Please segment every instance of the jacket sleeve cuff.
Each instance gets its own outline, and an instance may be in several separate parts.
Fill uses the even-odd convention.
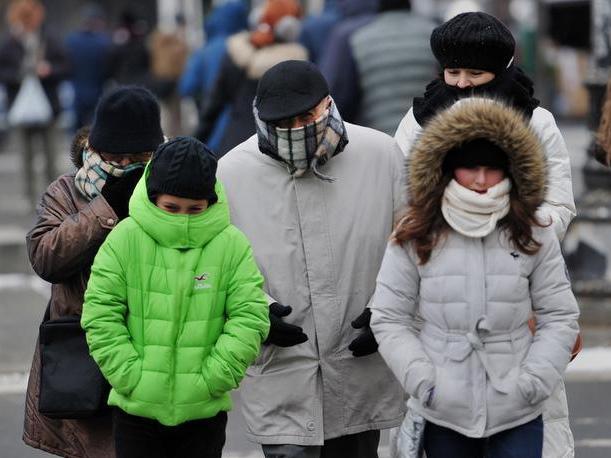
[[[92,212],[96,217],[101,227],[111,230],[120,221],[112,208],[101,195],[91,200],[90,205],[89,203]]]
[[[413,363],[408,370],[403,383],[404,389],[409,395],[421,401],[425,399],[428,392],[435,384],[435,368],[430,362],[422,360]]]
[[[526,372],[522,372],[518,378],[517,384],[519,390],[526,401],[531,405],[536,405],[546,400],[550,396],[551,392],[548,392],[546,388],[540,383],[536,377]]]

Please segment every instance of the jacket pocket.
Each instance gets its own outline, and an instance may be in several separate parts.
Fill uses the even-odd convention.
[[[266,367],[270,364],[275,354],[278,347],[273,344],[262,344],[260,348],[259,354],[253,363],[251,364],[250,369],[256,373],[260,373],[264,372]]]
[[[123,396],[128,397],[134,392],[140,383],[142,379],[143,371],[143,360],[139,359],[135,361],[130,369],[130,378],[132,382],[128,385],[119,388],[113,386],[113,389]]]

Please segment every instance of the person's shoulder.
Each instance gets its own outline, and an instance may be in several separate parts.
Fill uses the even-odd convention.
[[[532,226],[532,234],[533,238],[540,243],[559,243],[557,235],[553,224],[549,224],[545,221],[541,222],[545,224],[542,226]]]
[[[224,245],[224,253],[241,258],[245,253],[251,249],[250,241],[242,231],[232,224],[230,224],[216,236],[221,238],[218,240]]]
[[[383,155],[390,157],[394,154],[397,144],[394,138],[387,134],[372,128],[344,122],[347,131],[348,141],[347,150],[356,151],[363,154],[374,154],[378,156]]]
[[[538,105],[533,111],[531,119],[531,124],[533,127],[553,125],[556,125],[555,119],[552,113],[548,110]]]
[[[144,229],[137,223],[135,219],[131,217],[127,217],[119,222],[110,233],[108,237],[110,239],[112,236],[112,240],[117,240],[135,236],[140,237],[145,234]]]
[[[236,167],[242,168],[246,166],[245,161],[253,158],[258,151],[258,146],[257,135],[255,134],[230,150],[219,159],[218,164],[219,170],[227,170]]]
[[[346,128],[349,141],[352,141],[351,137],[359,138],[358,139],[359,142],[363,141],[378,142],[389,145],[393,143],[394,139],[389,135],[381,131],[368,127],[360,125],[354,124],[344,121]]]
[[[63,174],[58,177],[47,186],[46,194],[51,196],[56,197],[60,195],[71,195],[77,192],[75,182],[75,177],[76,171],[71,171]]]

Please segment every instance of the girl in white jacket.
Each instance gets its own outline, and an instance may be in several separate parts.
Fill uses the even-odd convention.
[[[491,99],[471,98],[449,108],[428,122],[408,161],[409,203],[406,216],[399,224],[384,256],[373,301],[371,326],[379,345],[380,353],[410,396],[409,409],[426,419],[423,445],[428,458],[448,457],[541,458],[543,443],[542,405],[560,382],[578,332],[578,308],[570,286],[557,237],[550,223],[542,220],[536,211],[544,200],[546,185],[546,161],[539,139],[526,123],[523,113]],[[527,326],[531,312],[537,317],[534,337]]]
[[[524,115],[542,143],[547,162],[547,188],[543,203],[538,210],[538,216],[545,221],[550,221],[559,240],[563,239],[568,226],[576,213],[572,189],[571,171],[568,151],[552,114],[540,106],[534,95],[533,83],[514,62],[515,41],[509,29],[495,17],[482,12],[471,12],[458,15],[435,29],[431,36],[431,48],[443,71],[441,75],[428,85],[423,96],[414,99],[413,105],[398,126],[395,137],[402,151],[408,157],[423,128],[432,117],[465,97],[480,96],[503,100]],[[544,411],[545,433],[544,458],[572,458],[574,454],[573,436],[569,426],[568,409],[564,383],[560,383],[546,405]]]

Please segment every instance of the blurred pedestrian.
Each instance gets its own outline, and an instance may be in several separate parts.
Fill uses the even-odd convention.
[[[58,84],[68,75],[68,64],[65,53],[61,45],[52,35],[48,27],[44,27],[45,8],[38,0],[15,0],[9,4],[7,11],[8,33],[0,45],[0,83],[5,84],[8,100],[9,114],[24,82],[30,77],[39,80],[51,110],[51,115],[46,122],[36,123],[25,122],[16,126],[23,142],[23,177],[26,197],[31,205],[35,204],[37,197],[37,189],[34,163],[38,161],[38,151],[42,150],[45,160],[45,176],[48,185],[56,176],[55,152],[56,144],[54,133],[55,121],[60,110],[58,91]]]
[[[325,457],[330,458],[376,458],[381,429],[397,426],[403,417],[404,405],[400,387],[377,352],[377,345],[369,327],[369,304],[386,242],[392,230],[397,213],[403,206],[402,154],[391,137],[375,130],[343,122],[341,115],[329,93],[328,84],[313,63],[289,60],[272,67],[260,80],[253,109],[258,132],[219,161],[219,178],[226,186],[232,221],[251,241],[256,261],[264,275],[271,322],[270,333],[260,355],[241,386],[243,409],[250,440],[260,443],[267,458]]]
[[[335,0],[326,0],[324,3],[324,10],[318,14],[307,16],[303,21],[299,40],[302,45],[308,50],[309,60],[314,63],[319,64],[321,58],[324,50],[326,48],[329,37],[335,25],[340,21],[342,17],[338,8]]]
[[[146,44],[146,37],[148,32],[146,22],[138,17],[132,10],[126,9],[121,13],[119,25],[112,35],[113,41],[113,46],[111,52],[109,71],[111,79],[118,85],[138,85],[149,87],[151,80],[150,72],[151,68],[151,60],[150,53]]]
[[[74,91],[75,130],[90,124],[92,120],[96,104],[102,94],[106,82],[109,76],[109,61],[112,42],[109,34],[106,29],[106,15],[98,4],[86,4],[81,11],[81,24],[80,29],[69,34],[66,40],[66,49],[71,65],[71,71],[70,78]]]
[[[130,196],[152,153],[163,140],[158,103],[149,91],[136,87],[120,87],[102,97],[97,106],[91,130],[82,129],[74,139],[70,153],[75,170],[61,176],[48,187],[37,208],[37,221],[26,240],[32,269],[43,279],[51,284],[50,319],[81,314],[84,294],[93,261],[99,247],[113,228],[127,216]],[[79,458],[111,458],[115,456],[112,435],[112,424],[110,412],[95,417],[76,420],[49,419],[38,412],[38,404],[41,365],[39,346],[37,342],[29,378],[26,396],[23,440],[27,445],[61,456]]]
[[[319,61],[319,66],[329,85],[331,93],[345,120],[353,123],[358,122],[358,99],[359,89],[356,64],[354,57],[350,49],[350,39],[356,31],[373,20],[378,9],[379,0],[336,0],[338,10],[342,18],[340,22],[335,25],[327,41]]]
[[[195,136],[205,142],[211,134],[218,118],[227,104],[231,105],[230,118],[217,152],[219,157],[255,133],[255,123],[252,111],[252,105],[258,81],[265,72],[277,63],[288,60],[304,60],[308,58],[306,49],[297,42],[300,29],[299,18],[303,15],[298,0],[267,0],[261,9],[255,30],[231,36],[227,41],[227,51],[218,74],[216,82],[206,98],[200,116],[199,126]]]
[[[412,12],[410,0],[380,0],[378,13],[373,21],[354,32],[350,40],[350,50],[355,62],[358,91],[355,95],[354,103],[359,123],[393,135],[405,113],[405,107],[410,106],[415,96],[420,95],[422,88],[436,75],[437,63],[430,51],[428,39],[435,25],[428,19]]]
[[[181,101],[178,91],[178,82],[184,70],[189,52],[189,48],[186,40],[185,21],[183,15],[176,15],[174,29],[170,31],[165,31],[158,28],[151,34],[150,40],[151,62],[151,88],[159,99],[161,104],[162,126],[169,137],[174,137],[182,133]]]
[[[102,244],[93,264],[86,292],[81,323],[86,332],[90,353],[112,386],[107,404],[114,407],[114,432],[117,457],[221,458],[228,413],[232,405],[229,391],[237,388],[247,368],[256,357],[269,328],[266,298],[262,290],[263,278],[256,265],[247,238],[229,222],[229,210],[222,186],[216,179],[216,157],[204,144],[191,137],[176,137],[157,148],[130,201],[129,218],[117,227]]]
[[[206,41],[204,46],[194,52],[189,58],[179,84],[179,92],[182,97],[193,97],[199,112],[202,108],[202,104],[210,93],[219,73],[222,61],[225,55],[227,37],[247,29],[248,25],[247,20],[248,13],[243,0],[232,0],[217,7],[210,13],[205,23],[205,31]],[[230,107],[227,103],[216,121],[207,140],[207,144],[213,151],[217,151],[229,120]]]
[[[480,96],[503,100],[522,113],[541,140],[547,163],[547,185],[544,200],[537,212],[540,220],[551,223],[559,239],[563,238],[569,224],[576,213],[572,190],[570,161],[566,145],[551,113],[540,106],[534,95],[534,84],[514,62],[515,41],[509,29],[495,17],[482,12],[472,12],[457,15],[434,30],[430,40],[432,50],[442,69],[442,73],[428,85],[423,96],[414,99],[414,103],[399,125],[395,137],[404,154],[408,157],[424,126],[437,115],[462,98],[474,96]],[[545,430],[544,458],[574,455],[573,437],[570,429],[565,388],[562,381],[545,406],[544,416]]]
[[[426,420],[422,441],[427,458],[541,457],[543,452],[543,405],[561,383],[577,335],[579,311],[566,270],[555,228],[537,214],[546,192],[546,159],[540,140],[521,112],[500,102],[482,98],[472,98],[455,105],[430,120],[411,151],[408,167],[410,203],[386,250],[373,300],[371,325],[382,355],[409,396],[408,407]],[[536,318],[536,331],[532,337],[528,323],[532,312]]]

